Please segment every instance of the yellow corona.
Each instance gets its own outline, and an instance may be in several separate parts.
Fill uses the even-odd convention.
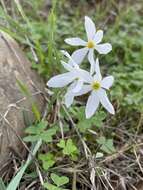
[[[94,48],[95,46],[95,45],[94,41],[91,40],[87,42],[87,47],[90,48]]]
[[[99,90],[101,88],[101,84],[97,81],[94,81],[91,86],[92,86],[92,89],[95,90]]]

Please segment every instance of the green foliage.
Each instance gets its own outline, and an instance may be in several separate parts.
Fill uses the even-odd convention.
[[[115,152],[116,151],[113,144],[113,139],[106,139],[105,137],[101,137],[97,139],[97,143],[101,146],[100,149],[104,152],[108,154],[111,154]]]
[[[42,161],[42,165],[44,170],[47,170],[55,164],[56,160],[55,161],[55,156],[54,155],[50,153],[45,153],[47,154],[39,154],[38,158],[40,158],[38,159]]]
[[[64,189],[56,186],[49,183],[45,183],[44,186],[46,189],[51,190],[64,190]]]
[[[89,129],[93,128],[93,126],[98,127],[96,128],[101,128],[103,124],[103,120],[105,120],[107,114],[105,112],[101,111],[97,111],[93,118],[87,119],[85,117],[85,107],[78,107],[73,110],[73,108],[71,111],[74,116],[78,121],[77,123],[77,127],[78,127],[80,131],[84,133],[85,132]]]
[[[49,184],[51,183],[45,183],[44,186],[46,189],[51,190],[66,190],[61,187],[62,186],[69,183],[69,178],[64,176],[59,176],[56,174],[52,173],[51,176],[51,178],[55,185]]]
[[[62,139],[63,140],[59,140],[61,141],[56,145],[64,150],[62,150],[62,151],[64,155],[66,155],[70,156],[72,160],[77,160],[77,157],[78,153],[79,153],[77,148],[73,142],[72,139],[69,139],[66,141]]]
[[[39,74],[40,74],[44,77],[47,78],[52,74],[52,70],[53,66],[58,70],[61,69],[56,66],[58,65],[59,67],[60,63],[60,54],[58,50],[57,49],[55,38],[57,31],[57,20],[56,16],[57,10],[56,12],[57,1],[55,0],[52,1],[52,9],[49,11],[48,18],[43,20],[44,19],[39,18],[39,15],[37,15],[37,8],[42,8],[44,2],[43,0],[38,3],[35,1],[30,1],[28,4],[25,2],[22,3],[16,0],[14,0],[13,6],[20,14],[20,16],[18,15],[17,19],[13,19],[12,17],[5,13],[5,12],[0,6],[0,21],[3,20],[6,22],[4,26],[2,24],[0,27],[2,30],[7,32],[13,37],[21,43],[30,47],[33,51],[27,51],[28,56],[32,62],[32,68],[37,70]],[[28,9],[29,10],[24,10],[21,4],[25,4],[25,8],[26,7],[30,5],[32,7],[32,11]],[[30,20],[26,14],[30,15],[31,19]],[[36,56],[32,56],[34,51],[34,55]]]
[[[45,22],[35,23],[33,24],[35,24],[33,28],[34,38],[36,50],[36,55],[37,53],[40,63],[41,64],[34,63],[33,61],[32,68],[37,70],[39,74],[43,75],[45,77],[52,74],[53,70],[53,66],[54,67],[59,70],[60,66],[60,54],[58,50],[57,49],[55,38],[55,35],[57,31],[57,27],[56,8],[56,0],[54,0],[53,3],[53,5],[49,15],[48,18],[47,26],[45,28]],[[49,43],[42,45],[42,47],[40,41],[43,40],[43,36],[45,39],[46,37],[48,42]],[[44,27],[44,31],[43,29]],[[45,55],[46,53],[46,57]],[[57,66],[58,64],[58,68]]]
[[[49,124],[45,121],[42,121],[37,124],[31,126],[26,129],[25,132],[29,135],[25,137],[24,140],[26,142],[33,142],[37,141],[41,139],[43,141],[47,143],[52,142],[53,138],[53,137],[56,133],[57,132],[57,128],[55,127],[51,128],[46,130],[47,124]]]
[[[103,157],[103,153],[99,152],[96,153],[96,158],[102,158]]]
[[[40,139],[39,141],[32,145],[30,152],[26,161],[24,165],[22,165],[17,174],[13,177],[8,186],[6,189],[9,190],[15,190],[17,189],[24,174],[31,162],[33,158],[36,154],[42,144],[42,142]]]
[[[59,187],[64,185],[68,183],[69,183],[69,178],[64,176],[61,176],[61,177],[53,173],[51,174],[51,178],[54,183],[55,184]]]
[[[124,68],[124,69],[129,71],[127,73],[123,73],[122,71],[117,74],[118,73],[115,73],[116,77],[117,83],[113,90],[112,95],[114,97],[118,98],[118,101],[119,99],[121,105],[124,107],[128,106],[128,110],[134,109],[142,112],[143,110],[143,103],[142,105],[143,99],[142,95],[143,91],[142,86],[143,76],[143,72],[137,68],[132,68],[130,71],[128,67],[128,70],[126,65]],[[133,72],[132,69],[133,69],[135,70]]]
[[[129,6],[127,10],[122,12],[118,17],[113,28],[109,28],[108,33],[106,36],[106,39],[111,41],[114,46],[112,53],[107,58],[105,63],[108,67],[109,71],[114,74],[115,80],[115,84],[111,92],[113,99],[117,101],[119,105],[124,109],[121,110],[128,111],[135,110],[141,112],[143,111],[143,103],[142,105],[143,97],[142,98],[143,91],[142,87],[143,75],[143,61],[142,63],[143,55],[143,42],[142,44],[143,36],[142,37],[143,29],[143,22],[140,18],[140,15],[137,7]]]
[[[0,190],[6,190],[6,187],[2,179],[0,177]]]
[[[41,113],[39,112],[37,104],[34,102],[32,102],[32,108],[31,109],[37,121],[40,121],[41,117]]]

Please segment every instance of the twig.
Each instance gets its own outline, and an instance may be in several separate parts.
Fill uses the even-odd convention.
[[[120,156],[126,151],[131,148],[131,145],[127,144],[125,144],[118,152],[112,155],[107,157],[99,163],[109,162],[113,161],[113,160],[118,158]]]
[[[136,159],[136,163],[137,162],[141,172],[142,172],[142,176],[143,174],[143,169],[139,160],[140,158],[140,156],[137,156],[137,154],[135,148],[136,147],[133,148]]]
[[[40,181],[42,186],[43,186],[44,182],[41,172],[37,164],[36,165],[36,169],[39,176]]]
[[[143,121],[143,113],[141,113],[137,127],[137,130],[135,136],[136,137],[139,132],[141,126]]]
[[[115,190],[114,189],[110,183],[106,175],[107,174],[104,174],[103,170],[102,173],[107,183],[111,189],[111,190]]]
[[[76,186],[76,171],[74,171],[73,174],[72,186],[72,190],[76,190],[77,189]]]

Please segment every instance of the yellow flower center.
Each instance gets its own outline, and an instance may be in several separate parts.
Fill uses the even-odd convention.
[[[80,78],[78,77],[74,80],[78,81]]]
[[[92,89],[95,90],[99,90],[101,88],[101,84],[97,81],[94,81],[91,86],[92,86]]]
[[[87,42],[87,47],[90,48],[94,48],[95,46],[95,45],[94,41],[91,40]]]

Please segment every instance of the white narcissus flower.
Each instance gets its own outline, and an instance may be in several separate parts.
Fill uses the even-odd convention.
[[[85,16],[85,28],[87,35],[88,42],[87,40],[87,42],[77,37],[73,38],[69,38],[65,39],[65,42],[73,46],[84,46],[84,48],[79,49],[75,51],[72,55],[72,57],[75,61],[76,59],[76,63],[80,64],[83,60],[86,55],[88,54],[88,59],[91,65],[91,73],[95,72],[94,71],[94,64],[93,66],[94,58],[94,50],[101,54],[105,54],[109,53],[112,49],[112,47],[110,43],[106,43],[100,44],[101,40],[102,42],[103,35],[103,31],[101,30],[96,31],[96,29],[95,25],[91,19],[89,17]]]
[[[83,85],[80,91],[78,92],[73,92],[73,90],[75,87],[76,83],[72,83],[74,84],[70,85],[68,89],[66,94],[65,95],[65,105],[69,108],[73,102],[74,101],[74,97],[83,95],[84,94],[85,94],[90,91],[89,86],[87,85]],[[89,79],[90,82],[92,78],[89,77],[90,81]]]
[[[71,84],[70,87],[71,88],[72,86],[72,92],[75,93],[81,90],[83,85],[84,81],[89,81],[89,79],[90,77],[88,72],[84,70],[79,68],[79,67],[74,61],[71,57],[66,51],[62,51],[62,53],[70,59],[70,63],[72,64],[64,63],[66,62],[62,61],[61,62],[63,66],[68,72],[64,73],[65,74],[60,74],[53,77],[47,82],[47,85],[50,87],[57,88],[61,88],[66,86],[67,85]]]
[[[86,77],[86,78],[88,77],[88,81],[85,82],[88,84],[83,85],[82,89],[78,92],[77,93],[73,93],[73,91],[68,90],[68,95],[66,95],[66,103],[67,101],[70,105],[72,103],[75,96],[80,96],[89,92],[91,92],[87,102],[86,107],[85,114],[86,112],[86,118],[90,118],[95,112],[97,109],[99,105],[100,102],[104,108],[109,112],[112,114],[116,114],[115,113],[114,109],[107,96],[106,91],[107,90],[112,86],[114,80],[113,76],[108,76],[102,79],[101,72],[100,74],[99,62],[97,58],[96,60],[95,68],[96,74],[89,79],[89,76]]]

